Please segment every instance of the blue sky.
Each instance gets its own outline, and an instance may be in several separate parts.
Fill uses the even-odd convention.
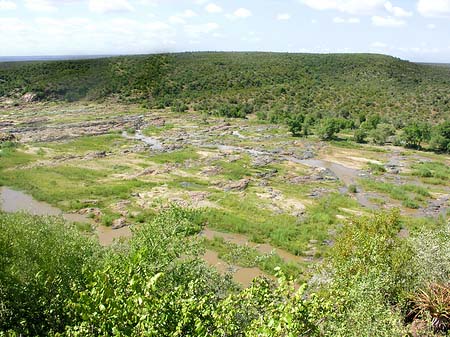
[[[244,51],[315,52],[365,52],[384,53],[415,61],[450,62],[450,0],[228,0],[16,0],[0,0],[0,56],[100,54],[124,54],[208,50]]]

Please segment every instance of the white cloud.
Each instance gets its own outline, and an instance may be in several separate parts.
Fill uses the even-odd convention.
[[[158,1],[160,0],[138,0],[138,3],[145,6],[152,6],[154,7],[158,5]]]
[[[350,18],[346,19],[339,17],[335,17],[334,19],[333,17],[333,22],[337,24],[356,24],[360,23],[360,19],[355,17]]]
[[[388,47],[388,45],[382,42],[374,42],[369,46],[376,49],[384,49]]]
[[[221,7],[214,3],[209,3],[205,8],[205,10],[209,13],[220,13],[224,10]]]
[[[21,20],[17,18],[0,18],[0,32],[16,33],[26,31],[27,27],[26,23]],[[8,34],[2,34],[4,33],[0,34],[0,38],[2,37],[8,40],[7,37]],[[2,46],[3,48],[3,43]]]
[[[406,25],[406,21],[390,16],[382,17],[384,16],[373,16],[372,19],[372,24],[376,26],[383,27],[400,27]]]
[[[261,41],[262,39],[257,33],[253,32],[250,32],[242,37],[241,36],[241,40],[245,42],[256,43]]]
[[[168,23],[175,24],[185,24],[186,22],[187,21],[183,18],[179,16],[175,15],[171,16],[170,16],[168,20],[170,22]]]
[[[188,9],[186,10],[179,15],[183,17],[186,18],[191,18],[197,16],[197,13],[190,9]]]
[[[345,13],[352,14],[357,15],[355,14],[367,15],[372,14],[378,10],[383,8],[385,0],[299,0],[305,5],[316,10],[336,10]]]
[[[247,18],[251,16],[252,16],[252,12],[249,10],[245,8],[238,8],[233,14],[235,17],[240,18]]]
[[[427,17],[450,17],[450,0],[419,0],[417,5],[417,9],[420,14]]]
[[[127,12],[134,11],[134,7],[130,4],[128,0],[89,0],[89,8],[91,12],[102,14],[112,12]]]
[[[384,5],[385,9],[391,14],[394,16],[399,17],[408,17],[413,15],[413,13],[404,9],[400,7],[395,6],[389,1],[387,1]]]
[[[187,19],[197,16],[197,13],[190,9],[188,9],[183,12],[173,15],[169,17],[169,22],[172,24],[185,24]]]
[[[17,6],[14,2],[7,0],[1,0],[0,3],[0,10],[13,10],[17,8]]]
[[[25,0],[25,6],[28,10],[36,12],[52,12],[57,11],[57,8],[48,0]]]
[[[291,19],[291,15],[288,13],[281,13],[276,16],[276,18],[277,20],[282,21],[290,20]]]
[[[208,34],[213,32],[219,28],[220,27],[217,23],[213,22],[208,22],[210,23],[192,25],[188,25],[184,26],[184,29],[187,34],[193,37],[196,37],[201,34]]]
[[[96,20],[75,17],[70,18],[40,17],[33,20],[21,21],[17,19],[0,19],[0,32],[7,31],[7,34],[0,33],[0,44],[10,55],[30,55],[31,53],[39,55],[72,54],[148,53],[154,51],[166,51],[172,49],[176,35],[176,30],[164,21],[152,21],[147,23],[124,18],[116,18],[106,17]]]

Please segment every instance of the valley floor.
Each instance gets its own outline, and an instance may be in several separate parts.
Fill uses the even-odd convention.
[[[284,126],[264,123],[251,116],[247,119],[226,119],[193,113],[175,113],[168,110],[147,110],[137,106],[108,103],[35,104],[0,109],[0,134],[13,134],[19,143],[19,147],[3,146],[0,150],[0,185],[24,192],[69,214],[81,215],[89,223],[98,228],[98,235],[124,232],[129,235],[128,227],[138,225],[172,203],[182,206],[200,209],[199,221],[206,226],[203,232],[206,260],[224,272],[231,271],[238,282],[248,284],[253,276],[273,273],[273,267],[281,265],[285,272],[296,277],[306,276],[311,265],[325,254],[332,243],[335,230],[347,219],[379,209],[399,208],[403,217],[403,236],[422,226],[432,226],[436,219],[447,220],[450,201],[450,156],[410,150],[392,146],[362,145],[343,140],[328,143],[312,138],[293,138]],[[8,201],[3,191],[4,205]],[[111,240],[105,239],[104,244],[110,244]]]

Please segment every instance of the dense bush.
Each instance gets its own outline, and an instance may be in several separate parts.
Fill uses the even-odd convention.
[[[441,124],[436,125],[432,133],[430,144],[431,148],[436,151],[443,152],[449,152],[450,154],[450,120],[446,121]]]
[[[337,235],[329,256],[309,283],[298,286],[278,272],[278,285],[266,279],[255,280],[251,286],[243,290],[205,264],[199,257],[202,253],[196,234],[200,230],[198,213],[178,208],[169,208],[135,231],[131,241],[103,248],[57,219],[17,215],[0,214],[0,336],[153,336],[390,336],[406,336],[411,320],[419,320],[425,324],[419,334],[445,332],[448,328],[447,282],[450,274],[449,227],[421,231],[410,238],[402,238],[397,234],[402,225],[398,213],[382,213],[356,219],[344,226]]]
[[[0,276],[0,336],[30,335],[35,336],[57,335],[62,336],[248,336],[283,336],[287,333],[297,336],[318,336],[318,323],[324,313],[321,301],[312,296],[304,298],[305,286],[296,291],[293,284],[280,274],[278,287],[271,281],[261,279],[245,290],[240,290],[226,278],[207,266],[199,257],[201,251],[196,238],[191,236],[199,231],[196,213],[177,208],[172,208],[165,211],[135,232],[130,242],[103,249],[57,219],[17,215],[0,214],[0,246],[2,250]]]
[[[320,123],[317,128],[316,132],[320,139],[325,140],[330,140],[334,138],[336,134],[340,131],[341,127],[340,126],[339,121],[334,118],[324,118]]]
[[[85,284],[86,276],[96,269],[101,260],[100,250],[98,244],[80,234],[73,228],[66,225],[62,219],[36,217],[20,214],[16,215],[0,214],[0,331],[11,329],[31,336],[44,335],[49,331],[57,331],[63,329],[67,321],[69,313],[65,309],[66,301],[74,296],[73,285]]]

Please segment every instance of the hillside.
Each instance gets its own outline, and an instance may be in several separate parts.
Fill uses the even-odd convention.
[[[325,337],[359,337],[448,336],[450,304],[450,67],[412,63],[381,55],[322,55],[255,53],[187,53],[64,61],[0,63],[0,337],[37,336],[66,337],[117,336],[281,337],[292,336]]]
[[[313,113],[320,118],[330,115],[345,117],[376,113],[401,121],[411,117],[436,122],[448,119],[450,108],[450,68],[412,63],[388,56],[369,54],[289,54],[267,53],[184,53],[140,56],[132,56],[85,60],[38,62],[0,63],[0,97],[20,97],[25,93],[34,92],[39,100],[95,100],[114,97],[126,102],[144,102],[151,107],[171,106],[179,110],[190,108],[200,111],[215,111],[221,114],[239,117],[251,112],[257,112],[259,117],[276,121],[293,112]]]

